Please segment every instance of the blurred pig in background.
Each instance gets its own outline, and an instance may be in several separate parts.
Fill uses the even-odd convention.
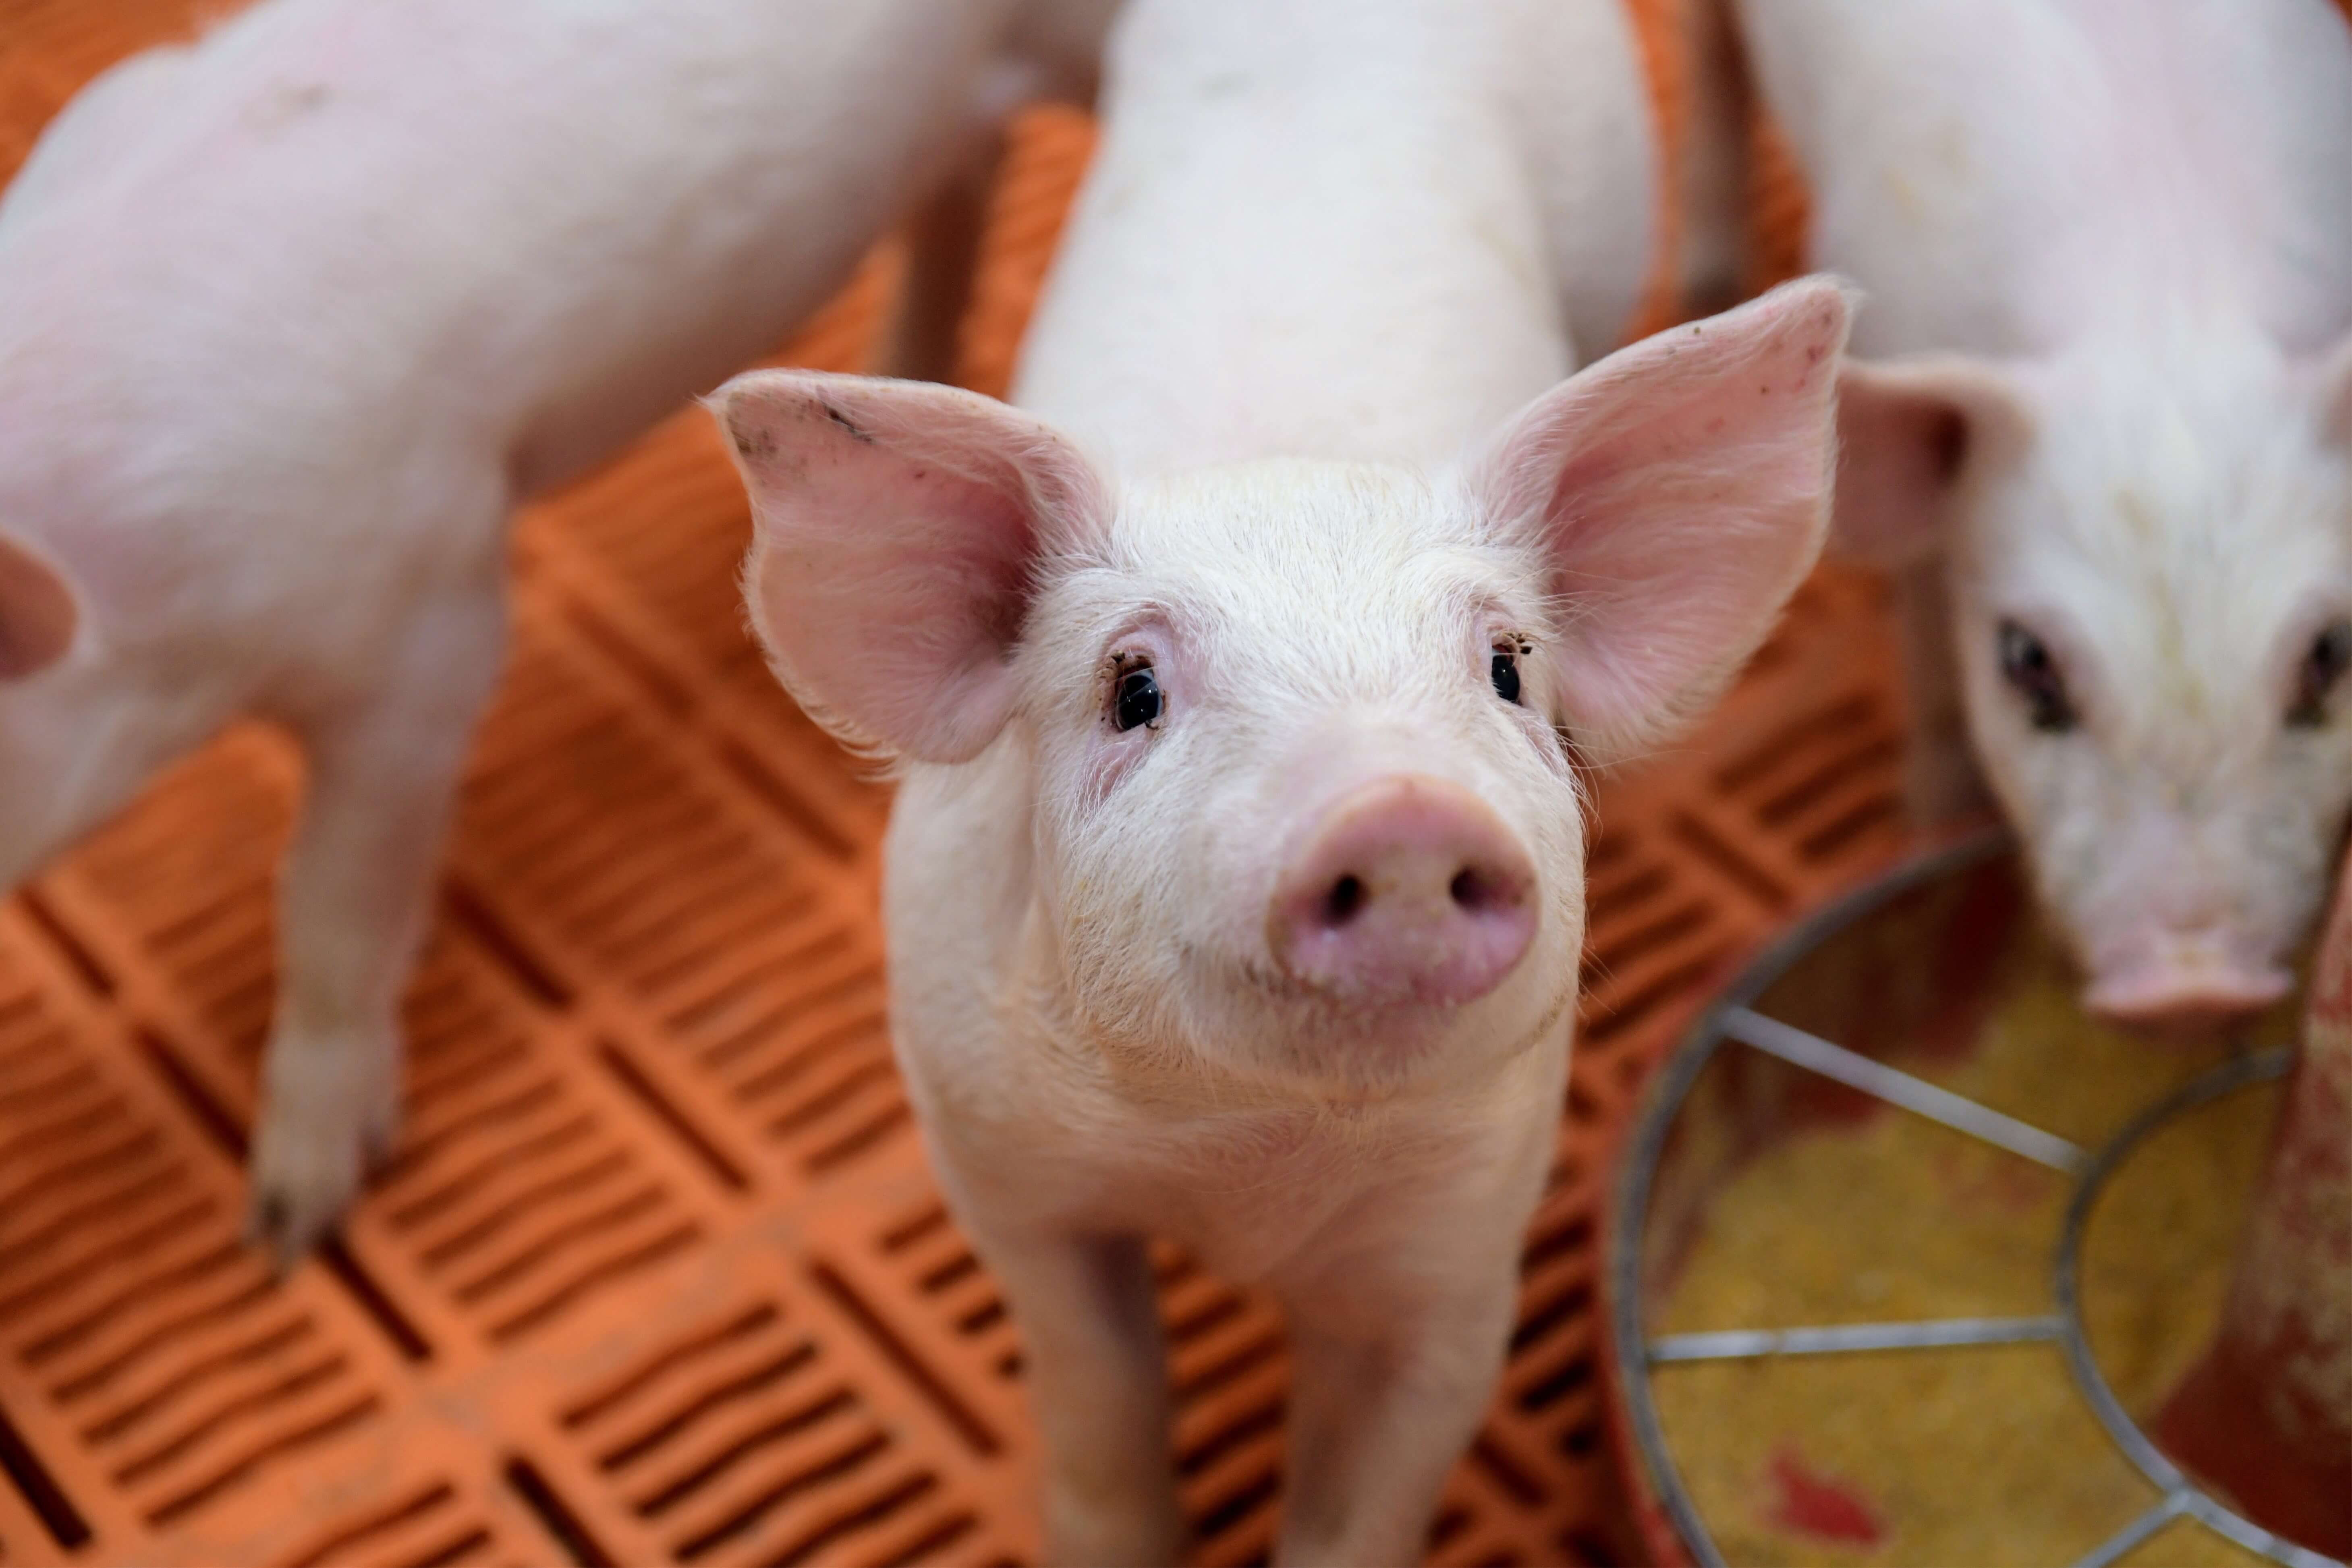
[[[396,1120],[399,1057],[394,1008],[422,929],[457,773],[502,658],[504,523],[517,500],[581,473],[690,395],[759,355],[838,286],[877,234],[985,152],[996,115],[1033,87],[1088,78],[1104,4],[1016,8],[1013,0],[882,0],[819,4],[273,0],[186,47],[134,57],[90,86],[51,127],[0,206],[0,877],[12,883],[122,805],[156,769],[245,712],[285,722],[310,755],[309,799],[282,878],[280,990],[253,1155],[253,1229],[289,1257],[330,1226]]]
[[[1171,1563],[1182,1549],[1149,1237],[1171,1237],[1218,1274],[1268,1286],[1289,1317],[1294,1377],[1282,1560],[1356,1565],[1416,1561],[1441,1480],[1471,1436],[1506,1352],[1525,1227],[1556,1151],[1584,925],[1582,766],[1670,740],[1723,687],[1812,563],[1825,526],[1843,290],[1819,279],[1627,348],[1568,380],[1577,351],[1617,339],[1650,262],[1654,171],[1641,79],[1617,0],[1135,0],[1112,38],[1103,137],[1030,333],[1011,407],[965,393],[855,377],[755,372],[714,400],[754,499],[751,616],[785,685],[848,739],[903,762],[885,880],[895,1039],[941,1184],[1017,1320],[1042,1452],[1049,1555],[1066,1564]]]
[[[1813,197],[1811,261],[1852,275],[1869,293],[1843,397],[1837,531],[1847,546],[1901,570],[1917,735],[1910,793],[1928,822],[1966,815],[1986,785],[2021,833],[2040,894],[2087,971],[2087,1005],[2127,1023],[2195,1026],[2262,1008],[2289,989],[2289,963],[2323,896],[2352,783],[2352,30],[2325,0],[1737,0],[1748,53],[1769,110],[1790,135]]]

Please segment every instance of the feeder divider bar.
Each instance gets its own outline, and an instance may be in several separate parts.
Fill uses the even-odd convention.
[[[2087,1163],[2087,1153],[2074,1143],[1799,1028],[1742,1006],[1725,1009],[1719,1023],[1724,1035],[1759,1050],[2041,1164],[2068,1173],[2079,1173]]]
[[[1969,1318],[1799,1327],[1780,1330],[1729,1331],[1686,1333],[1658,1337],[1649,1342],[1647,1352],[1651,1364],[1792,1354],[1812,1354],[2011,1344],[2055,1341],[2063,1333],[2063,1320],[2054,1315],[2032,1317]]]
[[[2108,1568],[2150,1539],[2174,1519],[2190,1511],[2193,1494],[2185,1489],[2167,1492],[2160,1500],[2073,1563],[2069,1568]]]

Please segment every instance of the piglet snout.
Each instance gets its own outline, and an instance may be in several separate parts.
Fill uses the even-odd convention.
[[[2153,1032],[2173,1034],[2202,1032],[2262,1011],[2287,994],[2293,977],[2273,963],[2252,961],[2230,951],[2228,943],[2201,933],[2169,933],[2151,939],[2116,963],[2102,965],[2085,993],[2084,1006],[2106,1021]]]
[[[1291,978],[1336,1000],[1356,1005],[1461,1004],[1486,994],[1518,963],[1538,923],[1534,870],[1517,837],[1483,802],[1465,789],[1431,777],[1407,774],[1381,778],[1339,799],[1313,824],[1276,880],[1266,931],[1275,959]]]

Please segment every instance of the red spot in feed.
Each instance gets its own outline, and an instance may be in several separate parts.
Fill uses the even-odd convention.
[[[1772,1460],[1770,1475],[1778,1496],[1772,1514],[1774,1523],[1791,1531],[1819,1539],[1864,1547],[1876,1546],[1885,1537],[1886,1529],[1871,1508],[1844,1486],[1811,1471],[1791,1450],[1782,1449]]]

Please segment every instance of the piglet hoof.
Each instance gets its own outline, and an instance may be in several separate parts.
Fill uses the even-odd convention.
[[[293,1128],[274,1121],[264,1125],[255,1145],[245,1238],[269,1250],[276,1273],[282,1277],[330,1233],[360,1188],[364,1153],[360,1138],[321,1128]]]
[[[1087,1501],[1066,1495],[1049,1495],[1046,1500],[1048,1549],[1045,1559],[1053,1568],[1087,1568],[1097,1564],[1130,1564],[1137,1568],[1175,1568],[1188,1558],[1187,1531],[1173,1509],[1139,1501],[1124,1506],[1107,1500]]]
[[[357,1194],[367,1172],[385,1159],[397,1130],[399,1106],[391,1067],[395,1052],[351,1045],[318,1047],[286,1041],[272,1047],[268,1087],[253,1142],[246,1240],[268,1248],[281,1277],[329,1235]]]
[[[1043,1496],[1046,1563],[1053,1568],[1090,1568],[1106,1563],[1135,1568],[1175,1568],[1188,1559],[1188,1531],[1165,1460],[1155,1453],[1148,1463],[1142,1451],[1068,1453],[1048,1465]]]

